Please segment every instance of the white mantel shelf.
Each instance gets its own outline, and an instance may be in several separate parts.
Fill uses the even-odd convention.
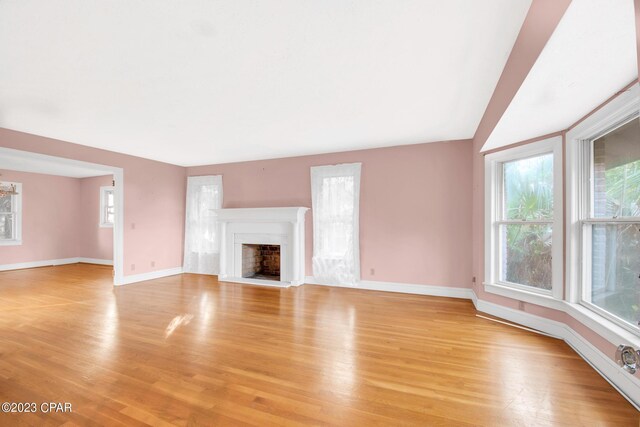
[[[304,221],[305,212],[310,208],[302,207],[274,207],[272,208],[242,208],[220,209],[216,211],[219,222],[245,222],[249,221],[254,222],[293,222]]]
[[[309,208],[303,207],[275,207],[273,208],[241,208],[216,210],[217,219],[221,226],[220,272],[218,277],[221,281],[282,287],[297,286],[304,283],[305,271],[305,215]],[[280,245],[280,281],[266,280],[242,277],[242,244],[267,244]]]

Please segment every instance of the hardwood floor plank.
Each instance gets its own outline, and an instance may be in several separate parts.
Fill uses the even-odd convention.
[[[0,425],[234,425],[438,426],[603,425],[638,425],[640,416],[632,406],[562,341],[477,317],[470,301],[307,285],[284,289],[218,282],[215,277],[184,274],[116,288],[111,287],[111,267],[79,264],[0,273],[0,401],[71,402],[72,413],[0,414]]]

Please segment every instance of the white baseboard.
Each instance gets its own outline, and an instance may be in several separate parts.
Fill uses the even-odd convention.
[[[63,259],[48,260],[27,262],[20,263],[8,264],[0,265],[0,271],[5,271],[23,269],[52,266],[79,263],[79,258],[67,258]]]
[[[183,273],[183,267],[178,267],[174,268],[154,271],[140,274],[125,276],[115,284],[117,286],[130,284],[145,281],[166,277],[181,274]]]
[[[371,281],[360,281],[357,286],[343,285],[329,285],[320,283],[312,276],[305,276],[305,283],[317,285],[349,288],[354,289],[360,289],[403,293],[425,295],[467,299],[471,299],[473,295],[473,291],[469,288],[455,287],[439,286],[420,284],[410,284],[393,282]]]
[[[476,299],[476,306],[477,310],[545,333],[563,340],[572,348],[635,407],[640,411],[640,378],[626,372],[613,360],[612,355],[606,355],[569,326],[565,324],[531,314],[524,311],[516,310],[492,303]]]
[[[79,259],[78,257],[78,262],[91,264],[104,265],[113,265],[113,260],[103,259],[98,259],[81,257]]]

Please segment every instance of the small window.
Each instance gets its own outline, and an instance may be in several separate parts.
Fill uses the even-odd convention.
[[[21,240],[22,206],[22,187],[21,183],[4,182],[0,182],[0,245],[19,245],[23,242]]]
[[[100,188],[100,227],[113,227],[115,218],[114,191],[114,187],[110,186],[105,186]]]

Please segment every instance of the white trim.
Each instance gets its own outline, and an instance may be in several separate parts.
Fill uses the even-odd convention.
[[[93,258],[79,257],[77,262],[84,263],[100,265],[108,265],[112,266],[114,264],[113,260],[105,259],[97,259]]]
[[[472,299],[474,295],[470,288],[441,286],[422,284],[412,284],[392,282],[372,281],[363,280],[356,285],[329,285],[319,282],[312,276],[305,276],[305,284],[357,289],[413,294],[435,296],[468,299]]]
[[[517,323],[564,340],[569,345],[635,407],[640,410],[640,378],[628,373],[616,363],[613,359],[602,352],[566,324],[537,316],[523,311],[516,310],[482,300],[478,300],[476,307],[478,311]]]
[[[26,160],[33,159],[41,161],[47,161],[63,165],[73,166],[93,169],[99,172],[104,172],[104,175],[112,174],[115,184],[115,220],[113,236],[114,280],[114,284],[121,282],[123,277],[124,266],[124,171],[122,168],[118,167],[93,163],[53,156],[32,152],[0,147],[0,155],[6,154],[15,157],[20,157]]]
[[[174,268],[154,271],[140,274],[125,276],[115,283],[116,286],[125,285],[145,281],[157,279],[170,276],[178,275],[183,273],[183,267],[176,267]]]
[[[509,287],[506,283],[500,285],[498,276],[500,259],[497,255],[498,241],[496,226],[500,205],[502,201],[498,191],[501,187],[503,169],[499,166],[506,162],[548,153],[553,153],[553,196],[554,200],[553,235],[560,237],[564,235],[563,226],[563,175],[562,136],[556,136],[539,141],[490,154],[485,157],[485,282],[485,291],[499,294],[507,288],[511,288],[510,297],[520,299],[519,295],[530,298],[537,293],[541,300],[563,300],[563,247],[561,238],[555,237],[552,249],[552,288],[551,292],[533,288],[525,290],[520,286]],[[536,221],[520,221],[521,224],[534,224]]]
[[[22,245],[23,241],[21,240],[14,239],[10,240],[6,240],[2,239],[4,240],[0,240],[0,246],[17,246]]]
[[[556,299],[551,294],[542,294],[542,293],[499,284],[487,283],[483,283],[486,292],[517,300],[518,300],[555,309],[560,310],[564,310],[565,304],[562,300]]]

